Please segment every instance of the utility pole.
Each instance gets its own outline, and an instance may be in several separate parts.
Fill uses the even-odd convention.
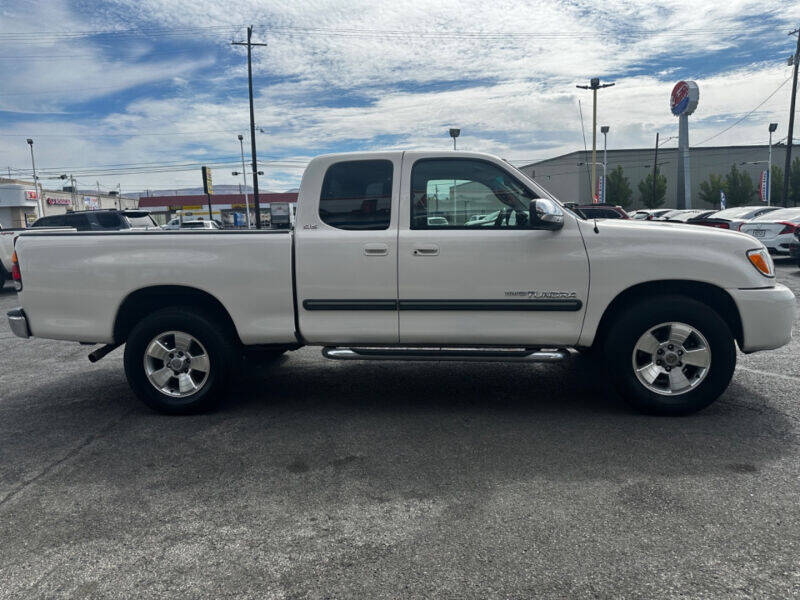
[[[800,28],[791,31],[789,35],[798,35],[796,50],[792,58],[793,70],[793,81],[790,105],[790,109],[784,173],[783,192],[784,206],[788,206],[790,170],[791,166],[791,156],[793,141],[793,130],[797,87],[798,75],[798,66],[800,63]]]
[[[248,196],[246,186],[247,188],[246,175],[246,169],[244,156],[243,149],[243,136],[240,134],[238,134],[238,140],[240,141],[240,145],[242,165],[242,175],[245,187],[244,189],[244,193],[246,208],[246,216],[247,228],[250,229],[251,227],[251,222]]]
[[[655,205],[656,200],[657,178],[658,156],[659,136],[659,132],[657,132],[656,137],[655,149],[654,154],[653,177],[653,205]]]
[[[596,77],[590,79],[590,86],[584,86],[578,85],[577,88],[584,89],[591,89],[593,92],[593,122],[592,145],[592,158],[591,177],[592,195],[594,201],[597,197],[596,182],[596,158],[597,118],[597,90],[600,89],[610,87],[615,85],[615,83],[604,84],[600,85],[600,79]]]
[[[259,198],[257,158],[255,134],[254,111],[253,88],[252,69],[251,50],[253,46],[268,46],[264,43],[254,43],[251,41],[252,35],[252,26],[248,26],[247,31],[247,42],[232,42],[231,45],[246,46],[247,48],[248,80],[249,94],[251,153],[253,177],[253,194],[256,223],[256,228],[260,230],[261,226],[260,203]]]

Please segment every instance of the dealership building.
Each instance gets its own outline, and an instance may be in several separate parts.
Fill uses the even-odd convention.
[[[70,211],[120,208],[124,209],[137,208],[139,201],[135,198],[120,197],[116,192],[104,193],[89,193],[79,190],[43,190],[41,204],[37,190],[33,182],[6,178],[0,178],[0,224],[4,228],[19,228],[29,226],[37,217],[61,214]]]
[[[700,184],[708,179],[711,174],[724,177],[734,164],[741,171],[748,173],[757,192],[762,170],[766,171],[769,154],[769,145],[750,145],[746,146],[706,146],[690,149],[690,162],[691,208],[715,208],[716,204],[704,203],[699,199]],[[591,150],[574,152],[526,165],[520,169],[531,177],[560,200],[565,202],[592,203],[591,180]],[[632,191],[632,208],[643,208],[637,184],[653,172],[654,148],[607,150],[607,175],[620,165]],[[679,150],[675,148],[658,148],[658,173],[666,177],[666,194],[664,207],[677,207]],[[786,146],[774,144],[772,150],[772,165],[784,168]],[[603,164],[597,164],[597,177],[599,181],[603,173]],[[600,148],[597,153],[597,163],[603,163],[603,152]],[[759,196],[754,194],[753,203],[759,202]],[[613,198],[607,197],[609,203],[613,203]]]
[[[140,197],[139,208],[149,211],[158,224],[162,225],[180,214],[185,217],[208,218],[208,196],[201,194],[196,195],[169,195]],[[246,199],[244,194],[212,194],[211,199],[211,209],[212,217],[220,221],[226,226],[244,226],[246,222],[246,207],[249,203],[251,223],[255,223],[255,213],[252,194],[248,194]],[[259,201],[262,223],[267,225],[271,224],[272,204],[288,205],[293,215],[296,209],[297,192],[272,193],[259,193]]]

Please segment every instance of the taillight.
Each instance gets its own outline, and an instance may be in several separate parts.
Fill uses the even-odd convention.
[[[15,250],[12,255],[12,266],[11,273],[15,288],[17,291],[21,291],[22,287],[22,278],[17,255]]]
[[[790,234],[795,232],[798,226],[790,222],[779,222],[779,224],[785,225],[784,229],[779,232],[779,235],[784,234]]]
[[[710,226],[722,229],[729,229],[729,224],[727,223],[709,223]]]

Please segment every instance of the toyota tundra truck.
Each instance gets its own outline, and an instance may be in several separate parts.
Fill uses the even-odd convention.
[[[789,342],[797,304],[791,291],[775,281],[773,262],[762,243],[746,234],[680,224],[582,218],[504,160],[490,155],[462,152],[398,152],[327,155],[312,159],[303,175],[294,230],[212,230],[104,232],[24,232],[16,240],[13,274],[21,307],[7,313],[14,334],[103,345],[89,356],[94,361],[123,344],[125,373],[134,393],[151,408],[170,414],[208,410],[217,405],[242,359],[257,350],[269,357],[307,345],[322,347],[322,356],[337,360],[555,362],[584,352],[602,368],[595,371],[637,409],[651,413],[686,414],[706,407],[724,392],[734,373],[738,348],[746,353],[777,348]]]

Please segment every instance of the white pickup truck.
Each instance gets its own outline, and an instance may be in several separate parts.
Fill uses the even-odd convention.
[[[16,335],[105,344],[89,356],[95,361],[124,342],[126,375],[135,393],[152,408],[170,413],[201,411],[215,406],[248,347],[277,354],[306,345],[322,346],[325,358],[346,360],[444,360],[546,362],[567,359],[574,348],[603,362],[603,372],[624,398],[643,411],[670,414],[689,413],[709,405],[725,390],[734,372],[737,344],[743,352],[773,349],[789,342],[797,306],[791,290],[775,282],[772,260],[763,245],[748,235],[689,225],[615,220],[583,220],[503,159],[473,152],[399,152],[326,155],[310,161],[301,183],[295,231],[26,232],[17,238],[15,280],[22,306],[7,315]]]

